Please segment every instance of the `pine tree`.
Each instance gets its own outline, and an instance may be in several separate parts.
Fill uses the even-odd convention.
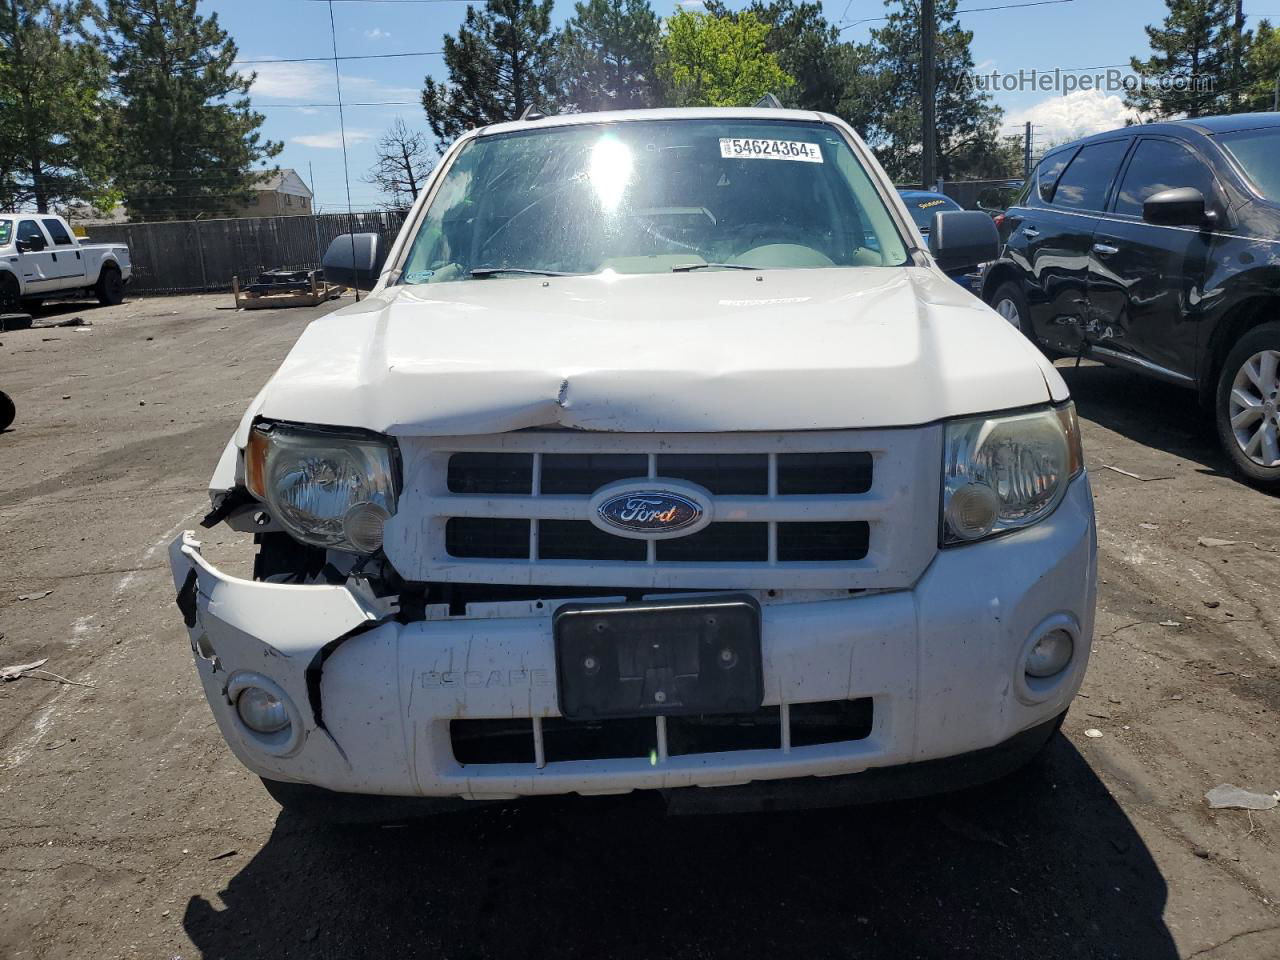
[[[47,0],[0,0],[0,209],[13,209],[33,204],[39,212],[47,212],[53,204],[77,199],[92,200],[104,189],[103,162],[106,156],[105,120],[110,112],[106,99],[107,64],[97,48],[78,32],[90,11],[81,3],[58,4]]]
[[[105,45],[109,54],[120,106],[119,185],[133,220],[189,219],[226,213],[246,202],[265,171],[256,165],[279,154],[283,144],[263,139],[259,131],[265,117],[251,110],[248,93],[255,75],[235,72],[236,45],[219,25],[216,14],[203,17],[197,13],[197,0],[107,0]]]
[[[575,4],[575,15],[566,24],[561,35],[559,72],[565,104],[582,111],[640,108],[657,105],[660,96],[655,71],[655,58],[659,35],[659,20],[647,0],[587,0]]]
[[[427,77],[422,95],[422,105],[441,151],[464,131],[487,124],[516,119],[530,106],[547,111],[555,104],[555,56],[559,37],[551,28],[552,0],[488,0],[481,11],[469,5],[456,37],[444,36],[444,56],[449,78],[444,84]]]
[[[1132,70],[1149,82],[1126,97],[1126,105],[1138,111],[1147,119],[1202,116],[1228,110],[1238,93],[1232,84],[1244,85],[1233,68],[1236,54],[1247,59],[1249,38],[1236,32],[1236,0],[1165,0],[1169,11],[1161,26],[1146,26],[1152,56],[1145,60],[1131,58]]]
[[[1280,110],[1280,28],[1274,27],[1269,20],[1263,20],[1257,25],[1245,62],[1246,84],[1240,108],[1247,112]]]
[[[998,136],[1003,112],[971,82],[974,65],[971,50],[972,32],[963,29],[957,20],[957,0],[938,0],[936,41],[937,59],[936,117],[938,152],[937,168],[940,178],[949,179],[1008,176],[1015,164],[1013,149]],[[920,175],[922,138],[920,0],[885,0],[890,11],[885,26],[873,31],[864,59],[873,63],[879,78],[868,91],[874,98],[864,136],[868,138],[889,175],[899,182],[915,182]]]

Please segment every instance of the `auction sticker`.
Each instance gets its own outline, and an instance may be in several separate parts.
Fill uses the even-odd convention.
[[[798,141],[744,138],[721,138],[719,141],[722,158],[787,160],[816,163],[822,163],[823,159],[819,146],[813,143]]]

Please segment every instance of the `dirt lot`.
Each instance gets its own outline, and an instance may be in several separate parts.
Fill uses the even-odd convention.
[[[995,787],[908,805],[800,814],[664,819],[646,797],[490,808],[397,828],[316,830],[284,816],[223,746],[197,684],[164,558],[167,542],[204,512],[207,476],[243,408],[317,310],[237,314],[217,296],[131,302],[117,308],[55,307],[42,323],[82,314],[93,326],[0,333],[0,386],[17,399],[20,420],[0,441],[0,666],[49,656],[48,668],[87,687],[28,679],[0,685],[0,958],[700,957],[1273,958],[1280,956],[1280,812],[1209,811],[1202,794],[1220,782],[1279,790],[1280,516],[1276,501],[1229,478],[1189,394],[1096,366],[1064,371],[1080,404],[1100,519],[1101,605],[1096,651],[1085,689],[1044,761]],[[214,559],[245,571],[249,554],[232,534],[205,535]],[[1104,463],[1152,479],[1146,483],[1104,468]]]

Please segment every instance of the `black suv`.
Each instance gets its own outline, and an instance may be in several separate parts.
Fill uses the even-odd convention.
[[[1092,137],[1047,153],[1000,226],[1005,249],[983,275],[982,298],[1050,354],[1082,355],[1197,390],[1212,405],[1224,449],[1242,474],[1261,485],[1280,487],[1280,113],[1240,115],[1136,126]]]

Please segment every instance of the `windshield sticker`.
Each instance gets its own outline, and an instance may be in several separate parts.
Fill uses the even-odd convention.
[[[945,205],[947,201],[942,199],[938,199],[934,200],[922,202],[918,203],[918,208],[923,210],[926,209],[941,205]]]
[[[722,158],[788,160],[815,163],[824,163],[821,151],[817,144],[807,142],[745,138],[721,138],[719,141]]]

